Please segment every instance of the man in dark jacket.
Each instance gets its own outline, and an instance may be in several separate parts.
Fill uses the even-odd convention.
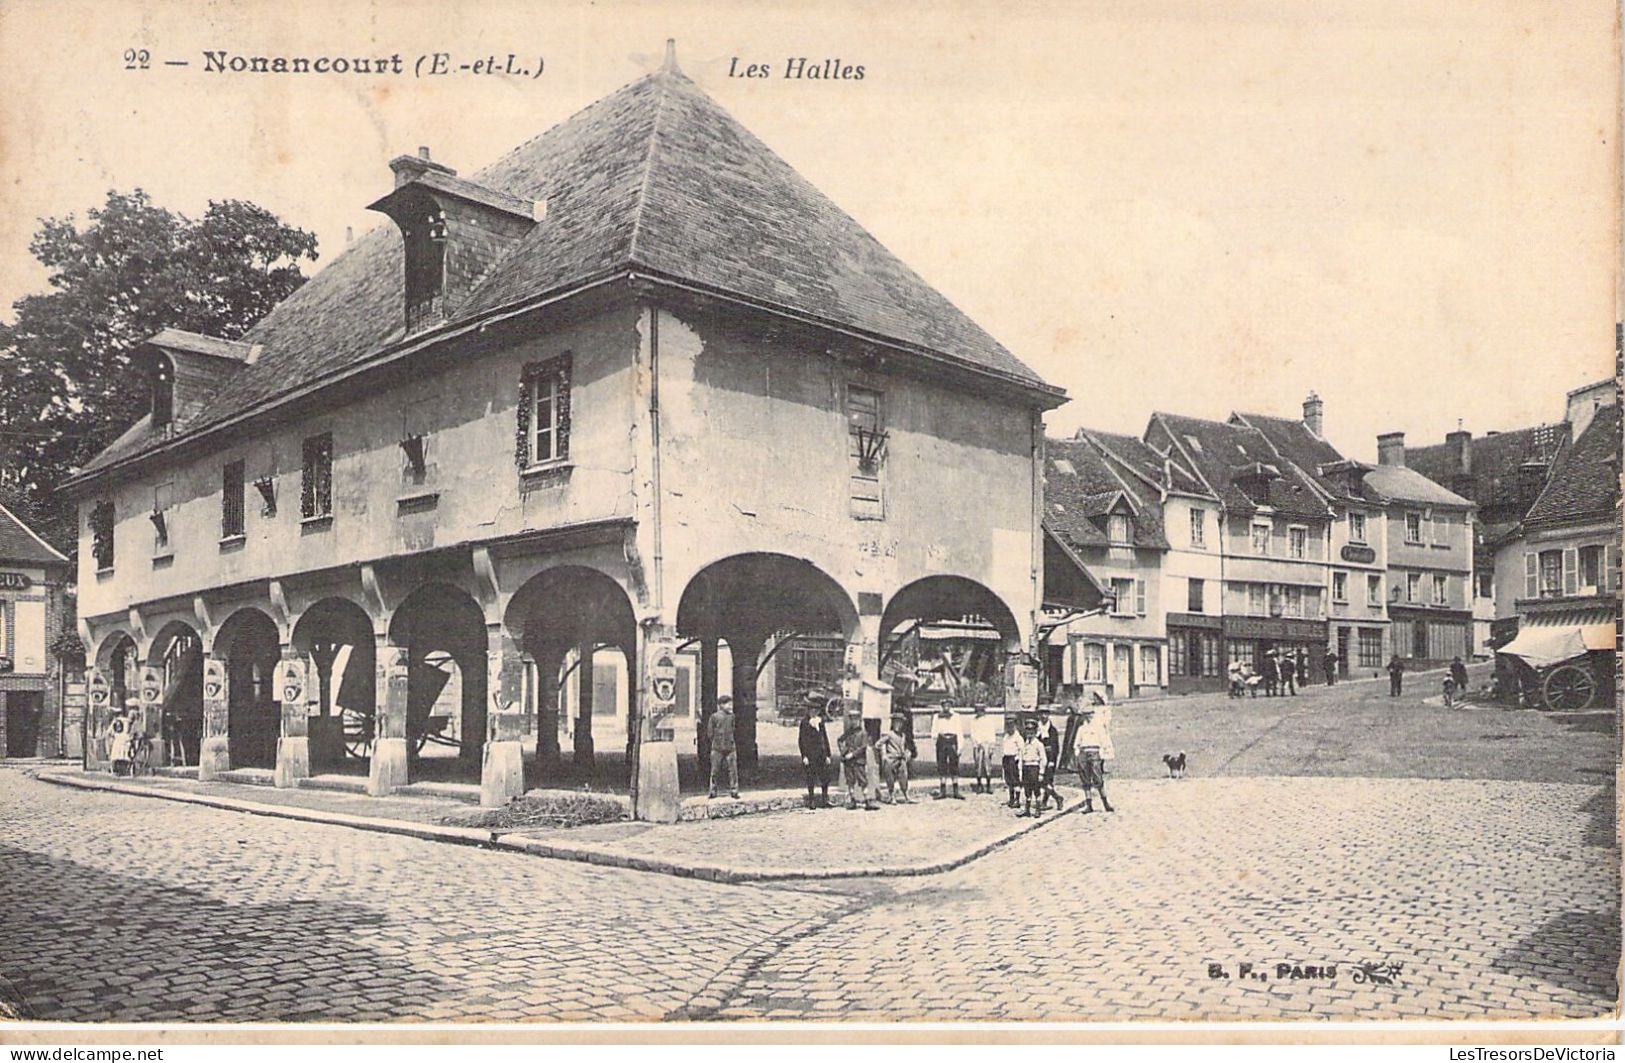
[[[1280,670],[1277,658],[1273,650],[1265,654],[1261,663],[1261,673],[1266,695],[1272,697],[1277,695],[1280,678]]]
[[[708,732],[710,750],[709,798],[716,799],[719,776],[726,775],[731,796],[737,799],[739,795],[735,726],[735,719],[730,696],[718,698],[717,709],[708,722]]]
[[[1326,682],[1328,686],[1335,685],[1336,677],[1339,661],[1339,657],[1335,651],[1328,649],[1323,662],[1325,670]]]
[[[1401,695],[1404,669],[1404,665],[1399,656],[1395,653],[1387,666],[1387,670],[1390,680],[1390,697],[1396,697]]]
[[[1449,669],[1450,677],[1455,681],[1455,691],[1458,696],[1464,696],[1467,689],[1468,677],[1467,669],[1460,656],[1455,656]]]
[[[821,695],[814,692],[808,695],[809,701],[799,728],[798,740],[804,771],[807,793],[806,801],[809,808],[829,806],[828,790],[830,773],[828,736]],[[815,802],[815,782],[820,792]]]

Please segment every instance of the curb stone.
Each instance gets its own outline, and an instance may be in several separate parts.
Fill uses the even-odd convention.
[[[569,846],[486,829],[435,825],[260,803],[233,798],[148,788],[141,785],[39,770],[34,777],[51,784],[77,789],[167,800],[253,815],[317,823],[541,857],[733,884],[803,880],[821,881],[860,878],[915,877],[952,871],[1077,811],[1079,802],[954,857],[929,863],[894,867],[867,867],[740,869],[707,864],[683,864],[585,845]]]

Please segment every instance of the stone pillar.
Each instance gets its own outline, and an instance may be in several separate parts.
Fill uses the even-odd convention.
[[[84,760],[85,767],[90,770],[107,770],[109,766],[107,754],[107,727],[111,711],[110,700],[111,687],[108,677],[100,668],[93,665],[86,671],[86,714]]]
[[[595,754],[592,727],[592,717],[594,694],[594,657],[595,641],[588,639],[578,645],[577,688],[577,715],[574,736],[574,763],[578,766],[584,765],[590,770],[595,769]]]
[[[696,746],[701,781],[707,780],[710,767],[710,746],[708,728],[710,718],[715,711],[718,697],[719,641],[715,635],[707,635],[700,638],[699,703],[695,714]]]
[[[154,768],[167,764],[162,710],[165,697],[167,693],[162,670],[150,665],[141,667],[139,689],[137,693],[139,713],[133,724],[148,737],[150,750],[148,764]]]
[[[409,654],[407,650],[390,644],[386,637],[378,637],[376,703],[373,742],[367,791],[371,796],[386,796],[408,782],[408,754],[406,734],[409,687]]]
[[[677,821],[680,805],[680,792],[675,741],[666,714],[675,709],[676,645],[675,633],[667,625],[655,625],[652,629],[640,630],[631,691],[635,711],[629,714],[635,722],[634,742],[633,807],[634,818],[642,821],[670,823]]]
[[[758,765],[756,680],[766,635],[751,632],[734,632],[727,637],[732,659],[732,690],[738,763],[741,774],[754,771]]]
[[[307,703],[308,666],[302,655],[291,647],[284,647],[276,675],[275,691],[280,701],[281,727],[277,745],[274,783],[277,788],[293,788],[311,775],[308,731],[309,707]]]
[[[227,662],[224,657],[209,654],[203,660],[203,726],[199,752],[198,777],[199,781],[207,781],[230,769]]]
[[[516,647],[498,625],[488,627],[487,682],[489,705],[485,722],[487,728],[481,767],[481,805],[487,807],[500,807],[525,792],[522,747],[524,717],[522,711],[523,662]]]
[[[547,779],[555,773],[561,762],[559,739],[559,706],[560,692],[559,673],[565,654],[565,648],[556,642],[546,642],[536,658],[538,676],[536,693],[537,703],[537,757],[542,778]]]

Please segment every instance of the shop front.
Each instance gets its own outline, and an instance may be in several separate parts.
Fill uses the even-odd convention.
[[[1324,660],[1328,644],[1327,622],[1320,620],[1274,618],[1224,617],[1222,627],[1226,649],[1226,668],[1230,662],[1242,662],[1262,672],[1264,659],[1272,650],[1281,655],[1304,661],[1299,674],[1306,673],[1310,683],[1323,682],[1325,677]]]
[[[1458,656],[1467,661],[1471,657],[1473,619],[1471,611],[1428,607],[1415,607],[1396,603],[1389,606],[1389,613],[1392,624],[1392,653],[1413,662],[1448,663]]]
[[[1189,613],[1168,613],[1167,621],[1168,690],[1175,694],[1224,690],[1226,686],[1222,622],[1220,617]]]

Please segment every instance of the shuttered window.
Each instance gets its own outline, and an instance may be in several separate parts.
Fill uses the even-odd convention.
[[[115,518],[113,504],[109,501],[100,501],[93,506],[89,514],[88,527],[90,534],[92,555],[99,571],[111,570],[114,566],[114,528]]]
[[[564,460],[569,457],[572,416],[572,390],[573,356],[566,354],[527,366],[521,378],[516,437],[516,464],[521,468]]]
[[[1146,581],[1142,579],[1135,580],[1135,611],[1140,616],[1145,616],[1147,612],[1146,593]]]
[[[329,517],[332,512],[332,478],[333,444],[330,432],[304,439],[302,450],[301,517],[307,520]]]
[[[222,486],[221,537],[227,539],[242,536],[245,531],[245,463],[239,460],[226,464],[223,469]]]
[[[884,427],[882,396],[878,390],[849,384],[846,389],[846,412],[849,453],[849,503],[851,516],[858,519],[884,519],[884,508],[881,473],[887,439]]]

